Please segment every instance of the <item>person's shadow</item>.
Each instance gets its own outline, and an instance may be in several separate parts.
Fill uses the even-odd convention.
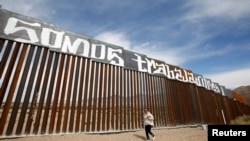
[[[141,139],[144,140],[145,140],[145,137],[140,135],[134,134],[135,137],[136,135],[136,137]]]

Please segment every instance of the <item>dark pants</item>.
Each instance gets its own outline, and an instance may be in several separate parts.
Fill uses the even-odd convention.
[[[148,141],[150,139],[149,134],[153,137],[154,137],[154,135],[151,131],[152,125],[146,125],[145,127],[145,131],[147,139]]]

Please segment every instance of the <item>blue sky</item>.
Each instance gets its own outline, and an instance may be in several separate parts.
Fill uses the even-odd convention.
[[[200,74],[225,87],[231,89],[241,86],[250,85],[250,0],[70,0],[0,0],[3,9],[9,10],[53,24],[60,28],[84,35],[90,36],[102,41],[124,47],[125,49],[144,54],[152,58],[161,60],[167,63],[187,69],[191,70],[195,73]]]

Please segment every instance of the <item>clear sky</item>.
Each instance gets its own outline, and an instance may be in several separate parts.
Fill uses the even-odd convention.
[[[250,85],[250,0],[1,0],[0,3],[4,9],[19,13],[46,22],[51,23],[60,28],[80,34],[90,36],[96,39],[109,43],[123,47],[128,50],[144,54],[152,58],[161,60],[173,65],[188,69],[228,88],[233,89],[240,86]]]

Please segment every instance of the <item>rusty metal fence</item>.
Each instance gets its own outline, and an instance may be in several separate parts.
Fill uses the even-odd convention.
[[[89,58],[76,56],[68,54],[52,51],[45,47],[13,41],[12,40],[0,39],[0,120],[0,132],[1,136],[14,136],[36,134],[45,134],[87,132],[105,132],[133,130],[143,128],[143,123],[142,118],[143,108],[147,107],[152,112],[155,117],[155,128],[183,125],[212,124],[227,124],[236,117],[245,114],[250,114],[249,106],[247,106],[222,95],[190,83],[186,83],[147,73],[126,69],[122,67],[95,61]]]

